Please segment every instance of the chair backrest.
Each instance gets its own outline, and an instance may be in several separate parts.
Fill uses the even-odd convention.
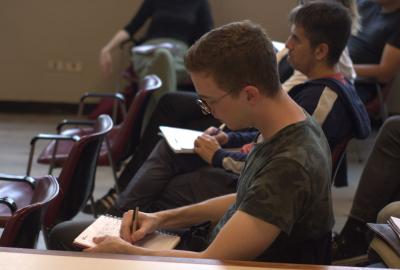
[[[341,140],[343,141],[338,142],[335,146],[331,151],[332,167],[332,183],[334,183],[337,174],[340,166],[345,155],[347,146],[350,140],[354,137],[352,133],[347,135]]]
[[[35,178],[35,186],[32,192],[34,192],[28,195],[31,196],[31,202],[24,206],[20,206],[18,210],[11,216],[9,218],[5,226],[0,239],[0,246],[7,247],[30,248],[34,248],[36,244],[41,227],[42,221],[42,216],[50,202],[54,200],[59,193],[59,185],[55,177],[51,176],[45,176],[40,178]],[[28,185],[27,183],[19,182],[18,185],[24,186]],[[15,188],[18,188],[14,185]]]
[[[133,101],[130,106],[127,115],[120,125],[116,126],[113,130],[107,137],[110,144],[113,162],[118,163],[130,155],[134,150],[140,138],[140,134],[144,113],[150,97],[155,90],[161,87],[162,81],[155,75],[149,75],[144,78],[139,90],[135,96]],[[108,162],[107,149],[103,147],[100,159],[105,159],[103,160],[99,160],[99,164],[103,164]]]
[[[85,205],[93,190],[99,152],[103,141],[107,133],[112,129],[113,125],[112,119],[107,115],[100,115],[97,119],[93,133],[81,137],[73,146],[66,161],[63,166],[58,179],[60,186],[60,194],[55,201],[50,204],[45,215],[43,227],[45,233],[57,223],[73,218]]]

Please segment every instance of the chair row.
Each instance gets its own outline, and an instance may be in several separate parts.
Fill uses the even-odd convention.
[[[161,86],[161,81],[157,76],[151,75],[146,77],[140,90],[136,95],[124,119],[121,124],[114,126],[111,118],[107,115],[100,115],[96,121],[76,121],[64,120],[57,128],[57,134],[40,134],[31,139],[31,148],[26,176],[20,176],[0,174],[0,227],[4,228],[0,241],[0,246],[28,248],[34,248],[40,231],[42,229],[46,244],[49,231],[58,223],[72,219],[86,204],[89,199],[93,200],[92,193],[94,189],[95,177],[97,165],[110,165],[116,178],[116,166],[129,155],[126,150],[129,144],[133,148],[133,142],[139,141],[141,121],[146,104],[152,92]],[[38,162],[49,164],[50,175],[54,167],[61,167],[61,171],[58,177],[49,176],[31,178],[30,173],[35,149],[35,145],[38,140],[50,140],[51,142],[39,156]],[[81,126],[61,132],[62,127],[68,124]]]

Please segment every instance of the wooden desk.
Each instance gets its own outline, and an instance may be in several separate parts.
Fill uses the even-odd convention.
[[[341,269],[354,270],[369,269],[367,268],[359,268],[328,266],[318,266],[268,263],[229,261],[191,259],[137,256],[106,254],[92,254],[81,252],[75,252],[53,251],[24,249],[6,248],[0,248],[0,269],[3,270],[89,270],[148,270],[188,270],[237,270],[241,269],[250,270],[272,269],[305,270],[337,270]]]

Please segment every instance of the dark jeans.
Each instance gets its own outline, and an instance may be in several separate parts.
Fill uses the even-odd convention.
[[[154,111],[138,145],[131,159],[122,172],[118,180],[118,186],[122,192],[145,161],[159,140],[159,126],[162,125],[200,130],[204,130],[210,126],[218,126],[219,122],[210,115],[204,116],[199,107],[195,102],[198,96],[194,93],[188,92],[174,92],[163,95]]]
[[[152,212],[174,208],[199,202],[211,198],[236,192],[236,187],[238,175],[228,172],[221,168],[215,168],[210,166],[195,154],[175,154],[170,148],[163,138],[154,149],[149,157],[143,164],[132,179],[124,191],[118,195],[116,207],[123,211],[133,209],[138,206],[142,210],[146,212]]]
[[[389,203],[395,201],[400,200],[400,117],[390,117],[383,125],[376,139],[375,144],[364,169],[357,189],[350,214],[350,216],[363,222],[375,222],[378,212]]]

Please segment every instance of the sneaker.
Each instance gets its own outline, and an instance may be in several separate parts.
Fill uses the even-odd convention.
[[[368,263],[368,259],[367,250],[368,246],[365,241],[358,241],[354,239],[347,239],[341,235],[336,234],[333,236],[332,249],[332,265],[353,266],[364,266]]]
[[[96,212],[97,215],[105,214],[109,212],[107,211],[114,206],[116,202],[117,196],[116,190],[112,187],[103,197],[95,201],[95,205],[94,205]],[[92,205],[88,203],[84,208],[82,211],[83,212],[87,214],[93,214],[92,207]]]

